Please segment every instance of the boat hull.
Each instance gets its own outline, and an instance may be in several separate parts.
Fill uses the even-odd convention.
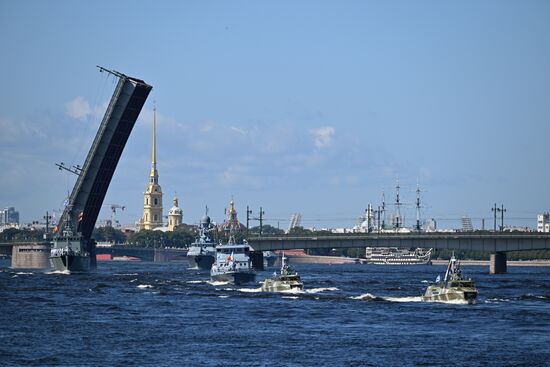
[[[477,291],[473,290],[446,290],[439,292],[436,291],[435,294],[432,290],[428,289],[426,293],[422,298],[424,301],[445,302],[465,302],[469,304],[473,304],[476,303],[477,295]]]
[[[362,260],[360,261],[364,264],[373,265],[432,265],[432,264],[431,260],[426,261],[422,260],[401,260],[395,259],[397,260],[390,259],[392,260]]]
[[[51,266],[54,271],[58,271],[65,272],[67,271],[72,273],[89,272],[91,267],[91,263],[90,256],[84,255],[70,255],[66,254],[64,255],[56,256],[52,256],[49,258]]]
[[[266,279],[262,285],[260,289],[264,292],[280,292],[299,291],[303,291],[303,284],[298,282],[294,282],[274,281],[271,279]]]
[[[189,264],[190,268],[195,268],[195,267],[202,270],[210,270],[215,261],[215,259],[214,255],[188,255],[187,257]]]
[[[256,277],[256,274],[252,272],[229,272],[216,274],[211,275],[211,280],[214,281],[227,282],[232,283],[236,285],[247,283],[254,282]]]

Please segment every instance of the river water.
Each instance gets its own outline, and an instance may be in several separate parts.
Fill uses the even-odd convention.
[[[459,366],[535,366],[550,365],[550,267],[509,267],[509,274],[489,276],[487,266],[463,266],[463,273],[476,281],[479,293],[478,303],[473,305],[420,302],[420,297],[428,283],[444,272],[445,266],[426,266],[392,267],[361,265],[296,265],[307,290],[299,294],[268,294],[259,292],[259,285],[239,286],[208,283],[208,273],[186,269],[186,263],[159,263],[123,262],[99,263],[97,272],[83,275],[48,274],[38,271],[21,271],[8,268],[9,262],[1,261],[0,266],[0,365],[14,365],[191,366]],[[258,274],[259,281],[272,273],[267,271]]]

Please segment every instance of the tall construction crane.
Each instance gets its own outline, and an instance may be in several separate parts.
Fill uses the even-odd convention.
[[[111,208],[111,226],[114,228],[120,228],[120,224],[116,221],[116,211],[117,209],[121,209],[123,212],[125,208],[126,207],[118,204],[103,204],[103,206],[107,206]]]

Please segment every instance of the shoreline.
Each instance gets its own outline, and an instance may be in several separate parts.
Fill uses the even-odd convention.
[[[507,260],[507,266],[518,266],[535,267],[539,267],[550,266],[550,260]],[[459,260],[461,265],[472,266],[489,266],[490,261],[486,260]],[[444,265],[448,264],[449,260],[432,260],[432,265]]]
[[[361,259],[344,257],[330,256],[300,255],[299,256],[288,255],[286,256],[289,260],[289,263],[294,264],[324,264],[328,265],[353,264],[358,264]],[[507,266],[545,267],[550,266],[550,260],[524,260],[520,261],[516,260],[507,260]],[[489,266],[489,260],[460,260],[461,265],[470,266]],[[447,265],[450,260],[441,260],[437,259],[432,261],[432,265]],[[415,266],[413,265],[386,265],[389,266]],[[372,265],[370,264],[362,264],[365,265]]]

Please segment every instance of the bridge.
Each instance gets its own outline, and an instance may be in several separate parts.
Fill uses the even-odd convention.
[[[96,247],[96,254],[106,254],[111,255],[114,257],[120,257],[125,256],[138,258],[143,261],[166,262],[180,260],[187,260],[187,249],[181,248],[143,248],[123,246],[113,246],[109,247]]]
[[[49,268],[49,263],[48,258],[50,254],[51,242],[44,241],[42,242],[16,242],[0,243],[0,257],[7,256],[12,256],[12,268]],[[137,258],[142,261],[159,262],[165,262],[182,260],[186,260],[187,248],[148,248],[121,246],[112,246],[110,247],[96,247],[96,254],[107,254],[116,257],[123,257],[125,256]]]
[[[118,82],[98,130],[82,167],[76,165],[73,169],[65,167],[63,163],[56,165],[60,168],[76,174],[77,178],[67,204],[54,230],[53,246],[63,248],[69,247],[72,252],[89,254],[90,267],[95,267],[95,254],[96,244],[91,236],[100,210],[112,178],[127,141],[152,87],[140,79],[128,76],[119,72],[99,67],[100,71],[109,73],[118,78]],[[40,251],[23,243],[21,248],[13,251],[12,263],[19,264],[24,267],[26,263],[35,263],[32,256],[24,261],[25,254],[32,253],[43,258],[46,246],[40,243]],[[70,263],[76,264],[66,259],[68,268]],[[63,140],[58,143],[63,145]]]
[[[382,233],[297,237],[288,236],[272,237],[249,237],[248,242],[254,251],[260,251],[294,249],[350,248],[381,247],[414,248],[418,247],[440,249],[447,249],[490,252],[490,270],[492,274],[507,272],[507,258],[506,253],[511,251],[550,250],[550,233],[528,232],[442,232],[412,233]]]

